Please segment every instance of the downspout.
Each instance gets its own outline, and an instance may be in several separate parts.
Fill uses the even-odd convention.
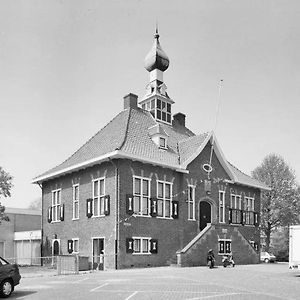
[[[37,183],[41,189],[42,193],[42,197],[41,202],[42,200],[41,207],[41,211],[42,209],[41,214],[41,243],[40,248],[41,262],[41,266],[43,266],[43,212],[44,214],[43,209],[44,202],[43,199],[43,191],[42,184],[38,182]]]
[[[115,168],[115,200],[116,198],[115,205],[115,221],[116,219],[115,230],[116,233],[115,238],[115,268],[117,271],[118,267],[118,263],[119,245],[119,170],[118,166],[114,163],[112,159],[109,158],[109,160]]]

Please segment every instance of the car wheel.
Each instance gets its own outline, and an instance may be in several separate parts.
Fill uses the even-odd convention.
[[[9,297],[12,293],[14,289],[13,285],[11,281],[12,280],[6,279],[1,283],[0,288],[0,295],[2,298],[6,298]]]
[[[264,261],[265,263],[269,263],[269,259],[267,258],[265,258]]]

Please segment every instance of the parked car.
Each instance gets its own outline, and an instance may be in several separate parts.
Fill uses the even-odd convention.
[[[267,252],[261,252],[260,259],[262,261],[266,263],[273,262],[277,261],[276,260],[276,259],[275,255],[271,254]]]
[[[14,287],[19,284],[21,277],[19,271],[18,265],[16,264],[11,264],[1,257],[0,258],[0,297],[5,298],[9,297],[12,293],[14,291]]]

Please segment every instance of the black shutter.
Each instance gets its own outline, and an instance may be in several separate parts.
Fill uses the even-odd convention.
[[[254,212],[254,224],[252,225],[259,226],[259,216],[257,212]]]
[[[220,254],[224,254],[225,250],[224,252],[224,241],[219,241],[219,252]]]
[[[127,214],[132,215],[134,212],[134,206],[133,195],[131,194],[127,194],[126,197],[126,210]]]
[[[86,214],[88,218],[91,218],[93,214],[93,206],[92,208],[93,200],[90,198],[86,200]]]
[[[233,209],[229,208],[229,218],[228,221],[230,225],[232,222],[232,210]]]
[[[65,204],[61,204],[60,207],[60,221],[64,221],[65,208]]]
[[[151,207],[150,213],[152,217],[156,217],[157,215],[158,205],[157,200],[156,198],[152,198],[150,199]]]
[[[104,213],[107,217],[110,213],[110,197],[109,195],[105,195],[104,202]]]
[[[52,221],[52,208],[51,205],[48,209],[47,213],[48,223],[51,223]]]
[[[172,201],[172,215],[173,219],[178,219],[179,207],[179,202],[177,201]]]
[[[73,251],[73,240],[68,240],[68,253],[72,253]]]
[[[126,253],[133,253],[133,239],[131,238],[126,238]]]
[[[158,240],[156,239],[151,239],[150,242],[150,252],[154,254],[158,253]]]

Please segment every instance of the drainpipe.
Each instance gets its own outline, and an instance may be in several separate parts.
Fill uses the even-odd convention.
[[[115,269],[118,269],[118,263],[119,245],[119,169],[115,162],[109,158],[109,160],[115,168],[115,187],[116,185],[115,192],[115,197],[116,201],[115,206],[115,218],[116,222],[115,227],[116,234],[115,239]]]
[[[43,196],[43,190],[42,185],[39,181],[38,184],[41,189],[42,193],[42,197],[41,202],[42,200],[41,207],[41,241],[40,248],[41,262],[41,266],[43,266],[43,213],[44,215],[43,209],[44,205]]]

